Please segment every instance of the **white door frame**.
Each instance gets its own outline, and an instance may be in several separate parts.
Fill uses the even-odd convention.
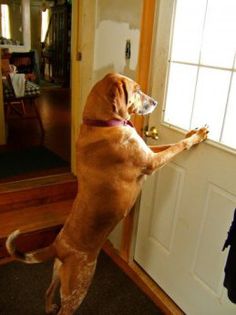
[[[76,153],[75,149],[76,145],[76,140],[80,123],[81,122],[83,109],[87,95],[93,83],[93,79],[92,75],[93,71],[94,55],[95,29],[96,18],[97,2],[95,1],[78,0],[72,2],[72,25],[71,48],[71,169],[72,173],[76,175]]]

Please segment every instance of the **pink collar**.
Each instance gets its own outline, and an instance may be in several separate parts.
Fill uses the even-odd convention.
[[[128,120],[121,120],[115,119],[106,121],[100,120],[87,119],[83,119],[83,123],[86,125],[98,127],[108,127],[123,126],[127,126],[134,127],[132,122]]]

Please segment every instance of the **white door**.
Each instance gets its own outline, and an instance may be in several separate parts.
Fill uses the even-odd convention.
[[[208,66],[200,64],[203,53],[207,46],[204,42],[212,25],[208,19],[215,18],[214,14],[222,12],[221,3],[225,6],[236,1],[202,0],[180,0],[176,2],[172,0],[161,0],[157,11],[157,27],[156,42],[153,57],[152,95],[159,101],[159,109],[150,116],[149,126],[157,126],[160,139],[157,144],[177,142],[184,136],[180,129],[172,125],[185,129],[198,123],[209,123],[211,132],[209,136],[216,141],[210,140],[180,155],[169,164],[150,177],[143,188],[141,202],[134,259],[183,310],[187,315],[236,315],[236,305],[227,300],[227,290],[223,287],[224,269],[228,251],[221,252],[233,217],[233,213],[236,206],[236,162],[235,147],[236,123],[230,124],[230,120],[236,119],[236,107],[235,48],[233,54],[234,66],[222,65],[215,67],[212,63]],[[171,26],[185,32],[178,52],[178,43],[172,42],[172,54],[175,48],[178,56],[170,55],[170,36],[173,32]],[[181,55],[181,48],[186,54],[193,48],[191,53],[195,53],[197,42],[200,47],[200,57],[197,64],[194,59],[186,62]],[[224,97],[227,101],[223,115],[219,114]],[[183,9],[187,9],[188,24],[184,25]],[[205,4],[205,12],[195,18],[195,12],[199,13]],[[220,50],[221,35],[218,28],[218,45]],[[218,7],[212,9],[213,2],[218,3]],[[187,108],[192,101],[194,108]],[[223,142],[230,147],[223,146],[218,142]],[[181,20],[183,25],[175,24]],[[182,65],[186,67],[183,69],[177,68]],[[235,44],[235,36],[231,38]],[[220,137],[217,131],[220,127]],[[218,121],[222,115],[222,122]],[[228,82],[228,90],[225,86]]]

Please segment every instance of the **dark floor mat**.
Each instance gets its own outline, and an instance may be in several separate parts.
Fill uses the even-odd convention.
[[[163,314],[137,287],[113,262],[106,254],[102,253],[99,257],[95,276],[86,298],[79,309],[76,313],[78,315],[156,315]],[[15,262],[0,266],[0,315],[41,315],[45,314],[44,309],[44,295],[50,281],[51,275],[52,263],[46,263],[34,265],[27,265],[18,262]]]
[[[56,168],[65,167],[69,165],[67,161],[64,160],[60,157],[45,147],[43,146],[32,146],[34,147],[25,148],[21,150],[10,151],[4,152],[0,152],[0,179],[17,176],[24,174],[45,170]]]

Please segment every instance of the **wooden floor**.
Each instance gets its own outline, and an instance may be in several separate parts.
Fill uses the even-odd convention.
[[[69,162],[70,160],[71,136],[71,109],[70,88],[60,88],[50,89],[46,88],[48,89],[43,89],[40,97],[38,101],[38,109],[39,109],[45,131],[44,145],[63,158]]]
[[[71,210],[72,204],[77,192],[77,179],[71,174],[58,174],[53,176],[32,178],[14,182],[6,183],[0,183],[0,264],[8,260],[9,255],[5,247],[5,242],[8,235],[14,230],[19,229],[22,231],[21,244],[27,251],[46,246],[50,244],[57,234]]]
[[[42,120],[44,131],[44,136],[42,140],[42,132],[39,123],[37,119],[25,119],[17,118],[9,119],[7,127],[7,146],[0,146],[0,152],[3,151],[18,149],[23,149],[32,146],[43,145],[70,163],[71,134],[70,136],[71,127],[71,121],[70,117],[71,109],[70,90],[69,88],[49,87],[41,87],[41,95],[36,100],[37,107]],[[30,111],[30,104],[26,104],[26,109]],[[40,176],[44,174],[41,171]]]

